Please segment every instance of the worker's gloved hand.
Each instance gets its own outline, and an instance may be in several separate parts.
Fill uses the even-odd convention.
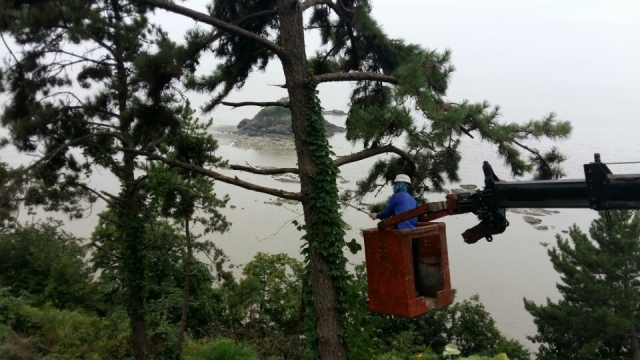
[[[376,220],[377,218],[377,213],[370,213],[369,215],[372,220]]]

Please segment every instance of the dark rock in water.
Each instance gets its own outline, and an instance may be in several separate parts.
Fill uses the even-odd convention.
[[[288,199],[278,198],[278,202],[280,202],[286,204],[295,205],[299,204],[299,201]]]
[[[274,106],[270,106],[262,109],[258,113],[253,119],[244,119],[237,125],[238,133],[250,136],[288,137],[293,137],[291,118],[291,114],[289,108]],[[324,125],[327,137],[339,132],[346,132],[345,128],[334,125],[324,119]]]
[[[547,242],[540,242],[540,245],[544,246],[542,247],[546,247],[550,244]]]
[[[472,190],[477,189],[477,186],[475,185],[460,185],[460,188],[466,190]]]
[[[560,212],[543,209],[521,209],[515,208],[517,209],[508,209],[509,212],[534,216],[543,216],[555,214]]]
[[[547,230],[549,229],[548,226],[544,225],[537,225],[533,227],[537,230]]]
[[[567,230],[562,230],[561,232],[565,234],[568,234],[570,232]]]
[[[523,216],[524,221],[528,223],[533,225],[538,224],[542,222],[542,220],[534,217],[532,216],[527,215]]]
[[[341,110],[334,109],[332,110],[326,110],[322,112],[322,114],[327,115],[339,115],[341,116],[348,115],[347,113]]]
[[[297,183],[301,182],[297,179],[288,177],[274,177],[274,180],[281,182],[288,183]]]
[[[231,210],[232,209],[235,209],[237,207],[234,205],[230,205]]]
[[[282,202],[278,201],[270,201],[268,202],[264,202],[264,204],[274,205],[278,206],[282,206],[283,204]]]

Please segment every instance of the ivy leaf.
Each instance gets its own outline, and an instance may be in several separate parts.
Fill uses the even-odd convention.
[[[355,255],[356,253],[357,255],[358,251],[362,250],[362,246],[358,243],[357,243],[355,239],[350,240],[352,241],[346,243],[346,245],[349,249],[351,253]]]

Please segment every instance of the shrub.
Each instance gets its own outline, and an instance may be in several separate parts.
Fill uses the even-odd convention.
[[[229,339],[220,339],[213,343],[208,344],[201,348],[196,350],[195,353],[189,354],[185,357],[185,360],[226,360],[230,359],[239,360],[250,360],[259,359],[255,352],[244,344],[238,344]],[[191,349],[192,352],[195,349]]]

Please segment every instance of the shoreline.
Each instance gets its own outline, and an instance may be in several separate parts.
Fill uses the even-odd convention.
[[[244,150],[253,150],[258,151],[268,149],[295,150],[295,143],[292,137],[274,135],[252,136],[235,132],[224,132],[227,134],[231,134],[237,138],[229,144],[233,147]],[[543,231],[556,228],[553,226],[549,227],[543,223],[541,218],[549,215],[554,215],[560,213],[558,210],[535,209],[507,209],[511,214],[521,216],[525,222],[529,224],[537,231]],[[478,190],[477,185],[471,185],[459,184],[457,188],[445,189],[441,192],[433,192],[437,194],[442,194],[470,192],[472,193]],[[277,181],[299,183],[298,176],[288,176],[271,176]],[[344,184],[350,181],[339,176],[340,183]],[[276,205],[280,205],[268,202],[265,204]],[[358,205],[369,205],[364,203]]]
[[[231,143],[231,146],[245,150],[262,150],[265,148],[275,148],[289,150],[295,150],[295,145],[293,137],[281,137],[268,135],[266,136],[252,136],[241,134],[237,132],[233,134],[237,136],[237,139]]]

